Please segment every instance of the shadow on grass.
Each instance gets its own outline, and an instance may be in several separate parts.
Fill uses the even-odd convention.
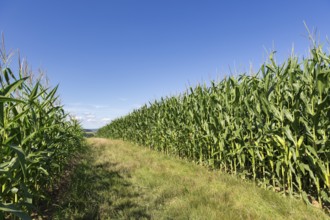
[[[123,176],[120,169],[116,168],[116,164],[108,162],[105,162],[101,164],[95,164],[89,152],[85,156],[76,166],[68,182],[67,190],[60,195],[59,196],[59,203],[52,219],[102,219],[106,218],[113,219],[150,219],[151,217],[147,213],[146,208],[138,203],[138,197],[142,196],[141,192],[128,181],[128,179]]]

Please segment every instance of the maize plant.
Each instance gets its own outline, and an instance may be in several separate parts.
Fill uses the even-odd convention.
[[[179,96],[167,97],[136,110],[126,116],[116,119],[98,131],[99,136],[128,140],[168,154],[172,154],[234,174],[253,179],[265,187],[269,187],[289,195],[298,195],[308,202],[312,196],[321,205],[329,205],[330,187],[330,169],[329,165],[330,153],[330,56],[323,50],[322,46],[314,45],[310,51],[310,56],[301,60],[294,56],[290,57],[282,64],[277,64],[272,53],[267,62],[263,64],[258,72],[252,75],[243,75],[226,78],[219,82],[212,81],[209,86],[203,85],[192,87]]]
[[[33,79],[26,62],[19,62],[18,73],[15,74],[9,66],[9,59],[3,46],[1,50],[0,73],[0,219],[31,219],[31,212],[38,212],[38,205],[47,201],[47,193],[53,186],[62,170],[69,160],[71,155],[75,153],[81,145],[82,141],[82,131],[80,125],[75,120],[67,120],[68,116],[58,102],[57,87],[52,89],[47,87],[40,79]]]

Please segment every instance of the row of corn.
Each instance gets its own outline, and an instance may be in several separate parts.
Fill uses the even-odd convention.
[[[38,207],[47,201],[47,195],[57,181],[58,177],[70,158],[78,149],[81,145],[82,141],[82,133],[80,125],[75,120],[68,120],[68,117],[59,103],[57,92],[57,87],[50,89],[40,80],[34,78],[25,61],[24,63],[19,62],[18,72],[16,75],[10,67],[9,57],[4,49],[1,50],[0,73],[0,219],[30,219],[31,214],[38,212]]]
[[[255,75],[244,75],[226,78],[219,82],[211,82],[209,86],[201,85],[189,89],[182,95],[164,98],[144,106],[128,115],[115,120],[98,131],[100,136],[129,140],[169,154],[173,154],[235,174],[239,175],[243,178],[251,178],[263,186],[268,187],[286,194],[301,197],[306,201],[316,200],[320,205],[329,205],[330,173],[329,161],[330,155],[330,58],[321,46],[313,46],[308,57],[301,60],[294,56],[290,57],[281,65],[277,64],[272,54]]]

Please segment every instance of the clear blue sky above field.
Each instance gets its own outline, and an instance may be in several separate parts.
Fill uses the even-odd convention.
[[[251,63],[255,72],[266,59],[270,50],[276,49],[279,63],[289,56],[293,45],[296,53],[302,56],[307,54],[309,43],[303,20],[307,23],[310,29],[317,28],[321,40],[330,34],[330,0],[302,0],[252,1],[164,0],[115,0],[111,1],[57,0],[38,0],[30,1],[0,0],[0,31],[4,33],[7,49],[20,50],[21,56],[26,57],[35,71],[39,68],[45,69],[52,85],[60,84],[59,90],[65,109],[80,119],[85,128],[97,128],[106,124],[110,120],[123,115],[144,104],[164,96],[175,95],[185,91],[189,84],[193,86],[200,82],[207,82],[213,79],[220,80],[229,75],[249,72]]]

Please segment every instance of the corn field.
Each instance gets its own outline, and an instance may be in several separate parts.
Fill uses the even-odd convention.
[[[32,74],[26,62],[19,61],[18,73],[15,74],[10,67],[10,56],[6,54],[4,46],[2,44],[0,67],[1,72],[0,75],[0,219],[31,219],[31,214],[38,212],[38,204],[47,202],[47,191],[52,188],[58,179],[61,172],[73,153],[75,153],[82,143],[82,131],[77,121],[71,120],[67,120],[68,116],[59,104],[57,93],[57,87],[52,89],[47,87],[41,79],[35,79]]]
[[[302,197],[307,203],[315,199],[321,206],[329,205],[330,187],[330,169],[329,165],[330,153],[330,56],[324,51],[322,46],[314,45],[310,50],[309,57],[301,60],[294,56],[289,57],[283,64],[277,64],[272,53],[269,58],[255,75],[241,75],[237,77],[228,77],[219,82],[212,81],[209,86],[199,85],[178,96],[163,98],[132,112],[126,116],[116,119],[98,131],[99,136],[128,140],[168,154],[172,154],[234,174],[254,180],[264,187],[271,188],[286,195]]]

